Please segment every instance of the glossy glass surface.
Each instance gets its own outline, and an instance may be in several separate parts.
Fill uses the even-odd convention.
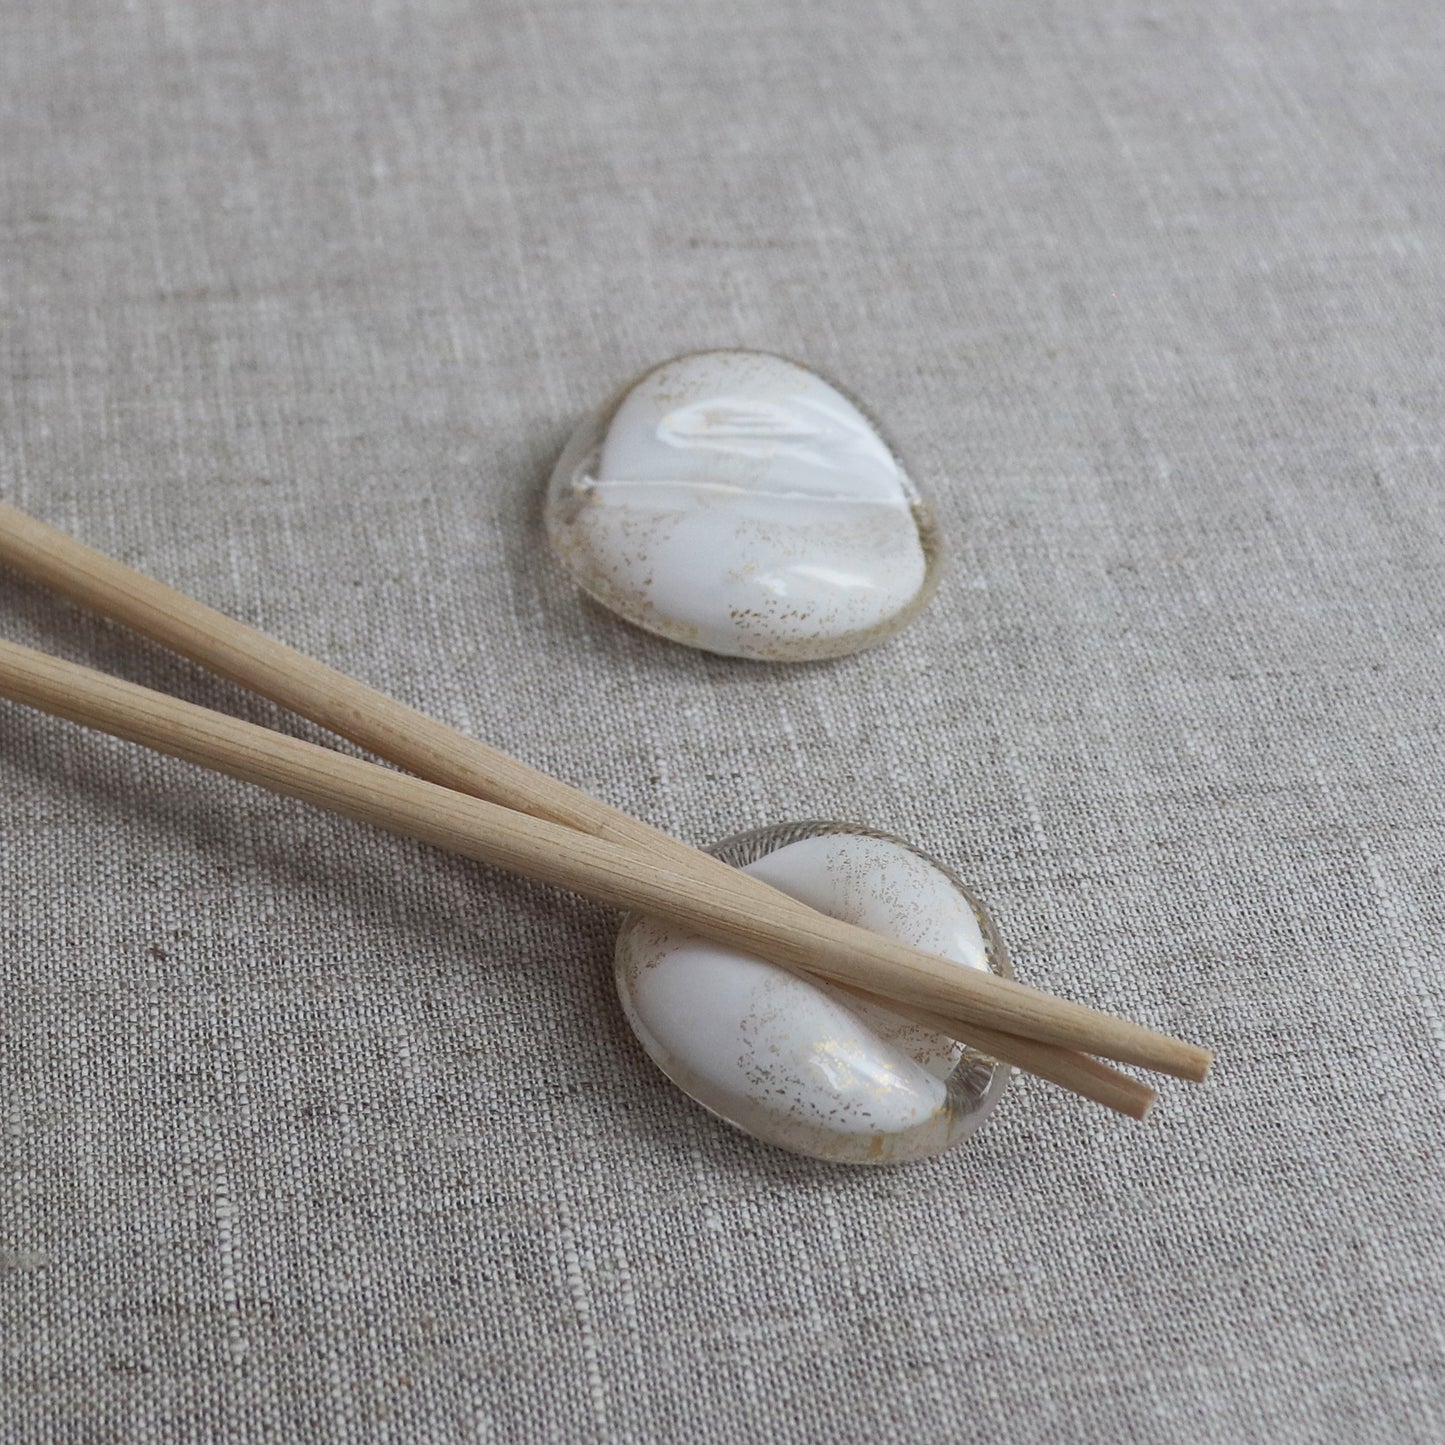
[[[892,635],[924,604],[936,580],[938,547],[930,510],[873,423],[834,386],[797,364],[762,352],[714,351],[681,356],[646,373],[581,425],[558,462],[549,486],[546,520],[552,547],[581,588],[628,621],[676,641],[724,654],[766,660],[810,660],[853,652]]]
[[[616,948],[616,979],[625,1013],[651,1058],[679,1087],[722,1118],[765,1142],[835,1163],[900,1163],[933,1155],[969,1137],[996,1106],[1012,1072],[962,1046],[839,989],[697,939],[635,914],[625,921]],[[782,825],[728,839],[712,851],[822,911],[927,949],[967,967],[1012,974],[1003,946],[985,911],[950,871],[901,840],[853,825],[819,822]]]

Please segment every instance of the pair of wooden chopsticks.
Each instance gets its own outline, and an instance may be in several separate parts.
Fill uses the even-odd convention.
[[[970,970],[825,915],[627,815],[136,571],[4,503],[0,503],[0,562],[348,739],[418,777],[361,761],[8,642],[0,642],[0,696],[418,840],[622,907],[651,913],[732,948],[847,986],[915,1021],[1131,1117],[1144,1118],[1156,1097],[1153,1089],[1101,1061],[1108,1058],[1200,1082],[1212,1063],[1209,1051],[989,973]]]

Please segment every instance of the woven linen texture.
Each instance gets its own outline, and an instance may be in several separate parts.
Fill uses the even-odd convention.
[[[727,1131],[672,1089],[631,1041],[611,990],[610,913],[0,704],[0,1441],[178,1441],[1414,1441],[1445,1437],[1443,670],[1445,658],[1445,12],[1436,0],[730,3],[7,1],[0,25],[0,495],[110,553],[697,843],[784,818],[841,817],[901,833],[959,869],[994,907],[1023,979],[1218,1046],[1213,1082],[1169,1088],[1157,1124],[1137,1128],[1025,1080],[967,1148],[913,1169],[849,1172],[778,1154]],[[713,344],[765,347],[816,365],[864,398],[937,502],[953,565],[931,608],[894,643],[838,664],[771,668],[706,657],[644,636],[581,600],[545,553],[538,510],[546,472],[580,413],[663,356]],[[313,729],[6,575],[2,634],[306,737]]]

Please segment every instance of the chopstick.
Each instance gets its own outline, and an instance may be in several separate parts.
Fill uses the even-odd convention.
[[[793,940],[795,960],[888,1008],[1130,1116],[1144,1118],[1155,1097],[1150,1088],[1082,1054],[957,1019],[950,993],[928,979],[905,979],[903,1002],[862,989],[859,979],[876,983],[875,973],[857,966],[848,945],[878,936],[838,924],[841,953],[820,963],[807,936],[798,937],[792,920],[759,919],[718,897],[711,879],[700,898],[698,878],[639,866],[634,850],[302,741],[6,641],[0,641],[0,695],[114,736],[418,840],[619,906],[641,910],[685,926],[695,926],[701,913],[709,936],[748,952],[776,951],[780,937]],[[954,969],[968,979],[993,979],[994,975]],[[826,918],[809,910],[809,921]]]
[[[433,780],[572,831],[574,838],[550,837],[547,847],[576,849],[585,833],[625,848],[633,879],[643,864],[661,878],[690,879],[679,923],[777,962],[836,979],[848,978],[949,1021],[955,1036],[992,1018],[1005,1027],[1004,1037],[975,1045],[1091,1097],[1112,1092],[1111,1106],[1138,1116],[1153,1098],[1152,1091],[1113,1070],[1103,1090],[1095,1061],[1039,1055],[1034,1064],[1007,1056],[1022,1033],[1081,1048],[1197,1080],[1209,1069],[1208,1052],[984,974],[968,976],[965,993],[990,992],[994,984],[1017,992],[1000,1013],[956,991],[967,975],[928,956],[825,916],[614,809],[319,663],[0,502],[0,559],[17,570]],[[659,897],[635,905],[672,917]],[[598,895],[595,878],[568,885]],[[55,704],[49,710],[91,721]],[[617,857],[604,860],[616,876]],[[323,760],[339,756],[316,748]]]
[[[726,886],[753,906],[759,897],[817,925],[832,921],[652,828],[329,667],[125,565],[6,504],[0,502],[0,560],[43,583],[403,766],[448,787],[657,855],[663,866]],[[1152,1035],[1142,1048],[1118,1049],[1109,1055],[1190,1078],[1202,1078],[1210,1060],[1206,1051]],[[764,948],[758,951],[780,963],[788,961]]]
[[[267,729],[9,642],[0,641],[0,695],[112,735],[409,837],[622,907],[696,929],[729,946],[876,993],[886,978],[887,995],[952,1025],[991,1027],[1006,1034],[1021,1014],[1033,1028],[1069,1035],[1091,1025],[1092,1013],[985,972],[965,969],[812,911],[804,930],[786,907],[771,906],[783,896],[771,889],[741,910],[725,888],[662,867],[638,868],[636,853],[609,842]]]

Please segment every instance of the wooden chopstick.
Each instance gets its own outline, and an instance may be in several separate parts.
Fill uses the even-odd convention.
[[[848,972],[834,955],[862,949],[866,985],[894,996],[898,987],[884,987],[890,973],[929,956],[834,921],[629,816],[318,662],[122,564],[5,504],[0,502],[0,561],[194,660],[443,785],[626,847],[650,856],[652,868],[694,879],[694,887],[709,896],[713,914],[732,915],[709,923],[696,908],[686,923],[725,941],[729,927],[737,937],[739,909],[749,909],[753,953],[837,979]],[[1189,1078],[1202,1078],[1210,1065],[1207,1051],[1012,985],[1046,1012],[1073,1011],[1073,1022],[1058,1041]],[[967,1003],[969,1017],[959,1021],[955,1005],[935,1012],[966,1024],[980,1022],[976,1001]],[[1046,1030],[1049,1025],[1025,1012],[1015,1017],[1020,1029]]]
[[[621,907],[638,908],[686,925],[694,920],[686,898],[693,883],[637,867],[637,855],[620,845],[321,748],[5,641],[0,641],[0,695],[248,782],[467,856],[581,892]],[[1084,1054],[975,1025],[855,988],[851,992],[1129,1117],[1145,1118],[1156,1097],[1155,1090]]]
[[[752,908],[740,909],[729,891],[662,867],[640,868],[634,850],[278,733],[9,642],[0,641],[0,696],[418,840],[622,907],[638,909],[691,929],[701,923],[708,936],[750,954],[780,957],[790,965],[875,994],[886,975],[886,1003],[923,1011],[923,1020],[947,1033],[987,1030],[979,1046],[1004,1059],[1032,1040],[1007,1038],[1021,1007],[1032,1027],[1054,1027],[1037,1003],[1061,1003],[988,973],[961,969],[915,950],[899,947],[923,966],[899,970],[886,950],[889,967],[870,967],[858,961],[859,946],[888,941],[810,910],[805,925],[833,924],[822,941],[783,908],[761,916]],[[1041,1056],[1035,1048],[1021,1053],[1047,1064],[1043,1071],[1021,1058],[1021,1066],[1082,1081],[1089,1096],[1117,1108],[1117,1092],[1101,1089],[1092,1060],[1075,1067],[1062,1048]],[[1067,1004],[1066,1016],[1089,1011]]]

